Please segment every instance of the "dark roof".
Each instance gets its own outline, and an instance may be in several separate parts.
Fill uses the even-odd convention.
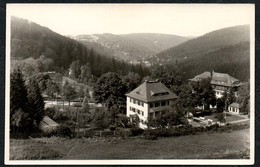
[[[212,75],[211,84],[217,85],[228,86],[226,87],[237,86],[241,86],[242,84],[239,80],[227,74],[223,73],[212,72],[212,73],[207,71],[203,73],[199,75],[198,75],[191,79],[189,79],[189,81],[193,81],[197,82],[203,79],[205,79],[211,77],[211,73]]]
[[[158,81],[145,81],[145,82],[129,93],[125,95],[144,102],[148,102],[164,100],[175,99],[179,97],[174,93],[169,90],[165,85]]]
[[[239,103],[235,103],[235,102],[231,104],[230,103],[229,107],[237,108],[241,108],[241,105]]]

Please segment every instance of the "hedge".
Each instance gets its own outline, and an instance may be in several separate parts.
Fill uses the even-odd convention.
[[[146,129],[143,134],[145,138],[145,139],[152,140],[157,138],[158,137],[175,137],[179,136],[192,135],[202,132],[210,132],[208,133],[215,132],[224,132],[236,130],[240,130],[249,128],[249,124],[228,124],[225,126],[220,126],[217,124],[215,124],[211,126],[199,127],[185,126],[170,128],[166,128],[150,129]]]

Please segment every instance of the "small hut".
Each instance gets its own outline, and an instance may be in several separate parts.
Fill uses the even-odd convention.
[[[47,116],[45,116],[42,120],[39,125],[40,129],[44,132],[50,132],[56,130],[59,125],[59,124]]]

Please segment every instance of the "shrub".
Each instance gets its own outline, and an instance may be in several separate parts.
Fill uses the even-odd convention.
[[[55,136],[64,137],[72,137],[72,132],[70,128],[63,126],[61,126],[57,128]]]
[[[143,134],[144,130],[140,128],[136,128],[138,127],[134,128],[131,128],[131,135],[133,136],[137,136]]]
[[[218,124],[214,124],[210,126],[206,126],[206,129],[209,131],[218,131],[219,125]]]
[[[61,137],[73,137],[71,129],[68,127],[63,126],[59,126],[58,128],[57,126],[57,129],[47,132],[45,132],[44,131],[43,136],[48,137],[54,136]]]

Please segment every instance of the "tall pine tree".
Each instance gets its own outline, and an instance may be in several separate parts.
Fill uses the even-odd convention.
[[[44,116],[44,101],[42,96],[41,93],[40,89],[37,82],[33,79],[31,79],[29,80],[28,89],[28,97],[30,108],[32,112],[33,116],[33,120],[35,121],[36,125],[39,125],[40,122]]]
[[[11,133],[23,132],[27,132],[31,129],[33,120],[31,116],[32,115],[31,111],[29,107],[29,103],[27,95],[27,91],[23,77],[23,75],[19,69],[15,69],[11,74],[10,79],[10,123]]]

